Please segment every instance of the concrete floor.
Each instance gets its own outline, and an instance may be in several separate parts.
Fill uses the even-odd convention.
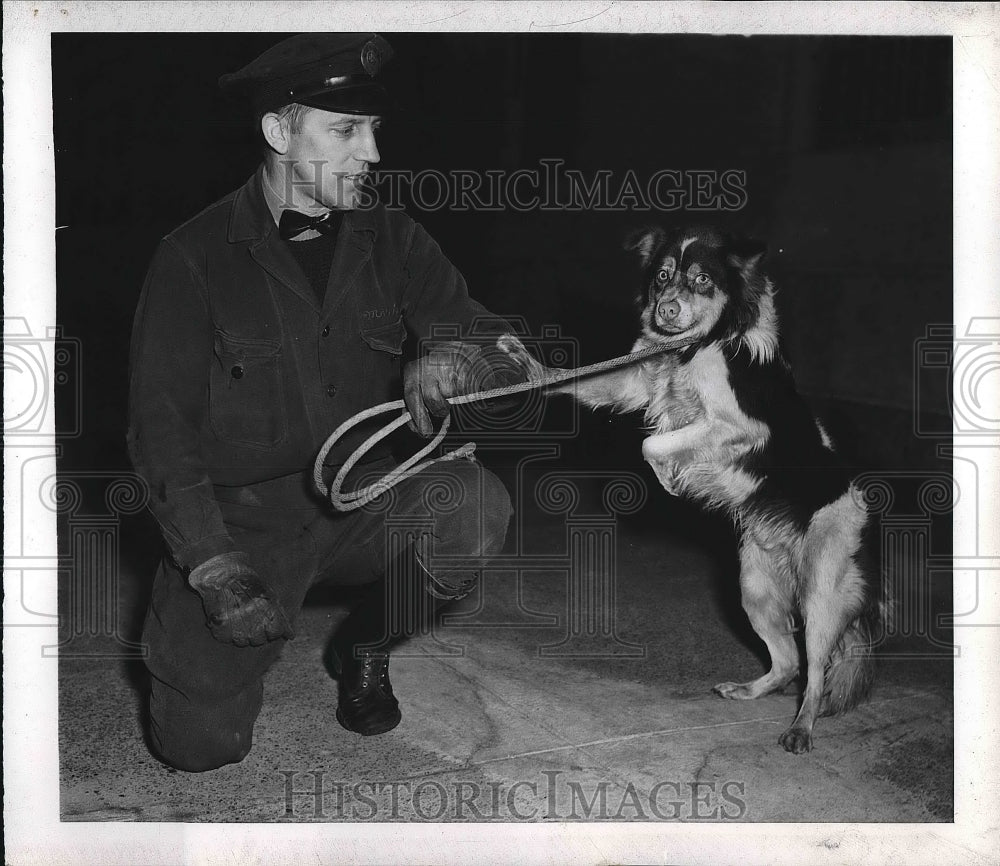
[[[486,574],[482,594],[466,599],[434,633],[415,638],[393,655],[392,680],[404,714],[399,728],[369,739],[344,731],[335,721],[336,687],[321,663],[327,637],[347,610],[348,592],[312,598],[299,619],[297,636],[267,676],[265,706],[256,727],[254,749],[242,764],[195,776],[166,768],[147,753],[141,729],[142,664],[113,656],[121,648],[106,636],[76,639],[60,662],[61,816],[65,821],[596,821],[940,822],[952,820],[953,712],[950,657],[914,637],[890,643],[871,702],[843,717],[819,720],[813,752],[798,757],[784,752],[776,741],[797,711],[794,692],[749,702],[723,701],[710,692],[716,681],[754,678],[763,670],[763,652],[738,607],[733,543],[725,525],[661,496],[640,513],[614,522],[615,634],[559,645],[574,628],[568,609],[566,520],[526,510],[507,547],[512,554],[535,557],[519,584],[509,567]],[[121,581],[124,631],[133,630],[144,602],[145,582],[126,569]],[[929,649],[938,654],[936,661],[914,656]],[[556,559],[538,563],[542,552]]]

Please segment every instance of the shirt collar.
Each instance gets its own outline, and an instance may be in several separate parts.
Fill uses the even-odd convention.
[[[266,164],[262,170],[261,185],[264,198],[275,225],[279,225],[281,214],[286,210],[297,210],[310,216],[324,216],[330,210],[322,207],[310,208],[300,208],[288,203],[284,198],[272,185],[269,178]],[[299,235],[297,239],[307,239],[318,236],[318,232],[310,230]]]
[[[271,209],[271,204],[267,199],[264,178],[264,166],[262,163],[246,184],[235,192],[227,231],[227,240],[232,243],[266,238],[272,230],[276,230],[282,209],[279,201],[277,211]],[[384,214],[384,205],[379,204],[375,208],[344,211],[344,229],[353,232],[369,232],[377,236]]]

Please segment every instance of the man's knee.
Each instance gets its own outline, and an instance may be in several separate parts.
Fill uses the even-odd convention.
[[[192,699],[166,683],[153,678],[149,698],[149,728],[150,744],[157,757],[171,766],[187,772],[203,772],[242,761],[251,750],[254,724],[262,706],[263,688],[259,682],[239,693],[214,701]]]
[[[480,564],[467,561],[497,555],[503,547],[513,509],[506,488],[495,475],[474,463],[463,474],[464,495],[460,507],[443,511],[435,517],[433,545],[427,538],[416,548],[416,560],[426,591],[436,598],[450,600],[463,598],[474,590],[480,578]]]
[[[509,494],[504,484],[492,473],[484,470],[484,498],[483,511],[484,517],[483,540],[484,544],[482,554],[487,555],[497,555],[504,547],[511,518],[513,514],[513,508]]]
[[[441,546],[459,555],[476,556],[489,556],[498,553],[503,547],[513,510],[510,498],[505,486],[496,475],[476,463],[463,472],[461,479],[464,489],[460,507],[441,513],[436,519],[435,533]]]

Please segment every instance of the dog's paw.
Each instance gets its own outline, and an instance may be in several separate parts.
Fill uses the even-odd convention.
[[[755,698],[747,684],[743,683],[726,682],[715,685],[712,690],[716,694],[722,698],[734,700],[749,700]]]
[[[793,726],[784,732],[779,739],[779,744],[787,751],[796,754],[800,754],[808,752],[812,749],[812,737],[810,732],[800,727]]]
[[[647,461],[654,472],[659,482],[666,492],[676,496],[680,494],[679,475],[679,468],[676,462],[672,461],[665,461],[647,458]]]
[[[544,378],[547,371],[527,350],[519,338],[512,334],[503,334],[497,338],[496,347],[507,355],[523,369],[529,381],[534,381]]]
[[[514,354],[518,352],[527,352],[522,342],[515,335],[507,333],[498,337],[496,343],[497,348],[509,354]]]
[[[657,462],[677,467],[691,457],[687,450],[678,447],[677,437],[671,433],[660,433],[648,436],[644,439],[641,446],[643,458],[648,462],[653,463]]]

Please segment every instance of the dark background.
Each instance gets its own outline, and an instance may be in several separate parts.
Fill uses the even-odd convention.
[[[551,323],[579,342],[579,361],[591,362],[626,352],[636,332],[632,278],[619,241],[630,228],[646,223],[713,222],[767,240],[786,342],[798,381],[845,452],[876,467],[941,467],[932,441],[915,436],[915,394],[938,427],[948,410],[941,377],[915,368],[916,344],[930,325],[951,322],[951,42],[949,38],[389,34],[397,55],[388,79],[405,110],[388,122],[379,144],[385,169],[537,169],[540,159],[555,158],[586,172],[607,169],[619,180],[630,169],[643,179],[662,168],[746,171],[747,204],[738,212],[414,212],[466,277],[472,294],[497,313],[523,316],[534,333]],[[219,75],[244,65],[283,34],[57,34],[53,36],[53,105],[56,154],[58,319],[67,337],[80,339],[80,399],[57,404],[60,429],[81,431],[63,439],[63,470],[114,470],[129,466],[124,446],[128,337],[144,273],[159,237],[245,181],[258,164],[259,148],[250,121],[215,86]],[[598,452],[609,466],[638,467],[636,420],[585,414],[579,438],[561,441],[565,463],[586,466]]]

